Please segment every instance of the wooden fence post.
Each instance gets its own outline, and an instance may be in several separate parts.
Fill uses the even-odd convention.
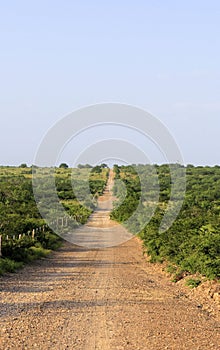
[[[56,221],[57,227],[59,226],[59,219],[58,217]]]
[[[67,228],[68,224],[68,217],[65,217],[66,222],[65,225]]]

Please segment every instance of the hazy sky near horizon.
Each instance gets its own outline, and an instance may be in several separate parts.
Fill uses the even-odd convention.
[[[136,106],[144,109],[162,121],[173,135],[182,153],[185,163],[209,165],[220,164],[220,1],[187,0],[183,2],[171,0],[112,1],[106,2],[95,0],[91,1],[49,0],[41,1],[0,1],[0,116],[1,120],[0,157],[0,165],[18,165],[25,162],[32,165],[39,144],[49,128],[64,116],[75,110],[88,105],[105,102],[118,102]],[[67,153],[60,161],[69,161]],[[156,153],[153,162],[160,161]]]

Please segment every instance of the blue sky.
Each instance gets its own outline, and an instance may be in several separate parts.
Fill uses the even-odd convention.
[[[21,1],[0,2],[0,89],[1,145],[0,164],[18,165],[24,162],[32,164],[38,146],[43,136],[52,125],[64,116],[73,111],[84,106],[104,102],[120,102],[141,107],[160,119],[167,127],[173,135],[182,152],[185,163],[220,165],[220,19],[220,1],[211,1],[144,1],[74,1]]]

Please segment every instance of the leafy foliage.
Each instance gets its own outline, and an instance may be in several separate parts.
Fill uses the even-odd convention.
[[[19,166],[21,167],[0,167],[0,233],[3,237],[2,244],[2,254],[3,258],[0,259],[0,272],[12,270],[20,265],[12,262],[26,262],[31,261],[36,258],[46,256],[51,249],[57,249],[61,243],[61,238],[51,231],[42,218],[37,207],[34,196],[32,186],[32,170],[35,174],[37,167]],[[61,166],[55,170],[55,187],[59,200],[70,216],[73,216],[75,220],[82,224],[85,224],[96,205],[97,196],[103,192],[107,181],[109,169],[103,166],[98,166],[91,170],[90,167],[79,169],[70,169],[65,166]],[[51,190],[51,168],[44,168],[43,171],[38,173],[38,176],[44,176],[43,181],[43,186],[37,189],[41,192],[45,199],[45,211],[51,211],[51,218],[57,220],[52,211],[54,197]],[[33,240],[30,233],[34,229],[37,231]],[[45,230],[37,230],[35,229],[44,225]],[[22,238],[18,239],[18,234],[22,234]],[[27,234],[24,237],[23,233]]]
[[[211,279],[220,278],[220,167],[195,167],[189,164],[186,168],[187,184],[185,197],[183,205],[179,214],[172,226],[167,231],[160,233],[159,228],[162,220],[168,203],[170,199],[171,187],[172,182],[169,167],[168,165],[155,166],[157,173],[153,172],[153,166],[147,165],[139,165],[136,175],[131,166],[123,167],[114,166],[115,177],[126,185],[127,194],[123,202],[122,185],[117,184],[114,190],[119,199],[120,206],[115,207],[111,215],[113,219],[123,223],[135,209],[139,200],[143,206],[154,202],[155,208],[154,215],[141,231],[139,235],[143,240],[152,261],[169,261],[171,264],[179,266],[180,271],[187,271],[191,273],[199,273],[206,276]],[[138,178],[144,170],[147,177],[151,178],[151,185],[141,188],[142,196],[140,194],[140,187],[138,184]],[[154,198],[155,189],[153,179],[156,175],[158,177],[159,187],[159,200],[155,203]]]

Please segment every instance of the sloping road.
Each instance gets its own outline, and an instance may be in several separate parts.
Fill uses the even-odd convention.
[[[133,350],[155,350],[174,349],[179,350],[188,349],[197,350],[220,349],[220,325],[217,319],[204,310],[196,301],[191,300],[162,273],[143,257],[141,243],[136,237],[124,243],[111,248],[95,249],[80,248],[69,243],[65,243],[59,251],[53,253],[50,257],[27,266],[16,274],[0,278],[0,290],[1,294],[0,307],[1,334],[0,343],[0,350],[16,350],[33,349],[46,350],[50,349],[61,350],[91,350],[95,349],[110,350],[124,349]],[[99,220],[94,213],[95,220],[91,219],[89,224],[94,227],[99,226]],[[116,225],[104,217],[104,226]],[[101,203],[105,202],[105,198],[100,198]]]
[[[112,195],[112,189],[114,181],[114,175],[112,170],[110,170],[109,176],[106,188],[103,195],[98,198],[98,207],[90,217],[87,223],[79,228],[73,231],[63,235],[63,238],[67,240],[67,241],[86,248],[91,249],[103,248],[115,246],[125,242],[132,238],[132,234],[127,231],[126,229],[116,222],[112,221],[109,216],[113,206],[112,202],[116,199]]]

